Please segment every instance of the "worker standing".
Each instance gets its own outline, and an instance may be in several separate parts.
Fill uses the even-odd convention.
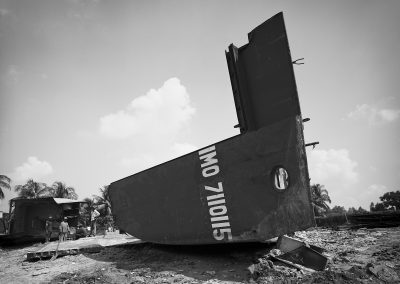
[[[67,221],[67,217],[64,217],[64,219],[60,224],[59,229],[60,233],[59,238],[60,242],[66,241],[67,237],[67,233],[68,234],[70,230],[69,225]]]
[[[45,225],[45,231],[46,237],[45,235],[46,241],[47,242],[49,242],[50,241],[53,229],[53,223],[52,216],[51,216],[46,220]]]
[[[97,219],[100,215],[100,213],[95,209],[94,209],[91,214],[91,222],[90,235],[92,236],[96,236],[97,226]]]

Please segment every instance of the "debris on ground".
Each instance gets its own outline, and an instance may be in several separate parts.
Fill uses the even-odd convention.
[[[355,230],[337,230],[318,228],[293,233],[292,238],[303,243],[323,248],[322,255],[327,258],[326,268],[322,271],[316,271],[295,263],[290,264],[278,260],[286,253],[272,244],[240,244],[220,246],[165,246],[146,243],[117,245],[104,248],[96,252],[84,252],[80,254],[60,256],[53,261],[44,260],[26,261],[27,254],[41,249],[44,244],[2,248],[0,255],[0,279],[5,283],[21,283],[40,282],[63,283],[217,283],[358,283],[400,283],[400,227],[371,229],[363,228]]]

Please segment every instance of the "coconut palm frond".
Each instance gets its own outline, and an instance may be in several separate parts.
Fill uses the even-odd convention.
[[[106,215],[111,215],[111,202],[108,190],[109,185],[107,185],[100,188],[99,189],[101,195],[93,195],[95,203],[98,209],[104,210],[106,213]]]
[[[10,183],[5,180],[0,180],[0,188],[11,189],[11,187]]]
[[[331,199],[330,199],[328,191],[325,189],[323,185],[319,184],[315,184],[311,186],[311,196],[313,205],[319,209],[320,210],[315,210],[313,211],[317,214],[315,215],[319,215],[321,210],[326,211],[330,209],[330,206],[326,203],[331,203]]]
[[[5,196],[3,190],[4,189],[12,190],[11,189],[11,184],[10,186],[11,179],[8,177],[4,175],[0,175],[0,200],[5,198]]]
[[[46,184],[44,183],[36,182],[32,179],[30,179],[23,185],[16,185],[14,189],[17,192],[19,197],[24,198],[37,198],[44,197],[48,196],[48,188]]]
[[[53,183],[51,192],[52,196],[52,197],[59,198],[63,198],[74,199],[74,200],[78,199],[78,195],[76,193],[74,188],[66,186],[66,184],[62,182],[58,181],[57,181]]]
[[[8,184],[12,183],[11,182],[11,180],[8,176],[4,175],[0,175],[0,181],[3,181],[7,183]]]

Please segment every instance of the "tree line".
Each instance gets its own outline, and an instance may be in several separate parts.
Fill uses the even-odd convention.
[[[78,196],[76,192],[74,187],[68,186],[63,182],[59,181],[56,181],[50,186],[45,183],[41,182],[37,182],[32,179],[28,179],[26,183],[22,185],[17,185],[13,188],[18,194],[18,198],[25,198],[30,199],[47,197],[60,198],[65,198],[74,200],[78,200]],[[92,198],[85,198],[84,201],[95,204],[111,206],[110,200],[108,192],[108,184],[99,189],[101,195],[93,195]],[[11,190],[11,179],[4,175],[0,175],[0,200],[4,199],[4,190],[6,189]]]
[[[67,186],[64,182],[56,181],[50,186],[45,183],[37,182],[32,179],[28,179],[26,183],[21,185],[16,185],[13,190],[18,193],[17,198],[23,198],[32,199],[49,197],[58,198],[65,198],[74,200],[78,200],[78,195],[75,191],[75,187]],[[99,188],[99,195],[92,195],[92,198],[87,197],[83,199],[84,203],[82,207],[81,217],[80,220],[82,224],[86,224],[90,221],[92,212],[96,209],[101,215],[95,220],[98,224],[106,226],[114,226],[111,207],[111,202],[108,189],[108,185]],[[0,175],[0,200],[5,199],[4,190],[11,190],[11,179],[4,175]]]
[[[343,214],[345,213],[350,214],[365,214],[369,212],[388,211],[396,211],[400,210],[400,191],[387,192],[380,197],[379,198],[381,202],[377,202],[375,205],[372,201],[370,205],[369,211],[365,209],[360,206],[359,208],[351,207],[346,210],[344,206],[339,206],[337,205],[331,208],[328,204],[332,203],[328,192],[323,185],[319,184],[312,184],[311,187],[311,198],[314,212],[315,216],[319,216],[327,214],[336,214],[334,213]]]
[[[18,198],[29,198],[27,199],[45,197],[64,198],[76,200],[78,197],[73,187],[68,186],[64,183],[60,181],[55,181],[50,187],[45,183],[37,182],[32,179],[28,179],[26,183],[22,185],[17,185],[13,188],[18,194]],[[4,175],[0,175],[0,199],[4,199],[4,194],[3,189],[11,190],[11,179]]]
[[[18,198],[37,198],[44,197],[65,198],[77,200],[78,196],[73,187],[68,186],[64,183],[59,181],[54,182],[50,187],[44,183],[36,182],[32,179],[29,179],[25,184],[15,186],[15,190],[18,194]],[[361,214],[368,213],[368,211],[360,206],[359,208],[351,207],[346,210],[343,206],[339,206],[337,205],[331,208],[329,205],[331,202],[328,191],[322,184],[313,184],[311,187],[311,196],[312,204],[315,216],[320,216],[326,214],[334,213]],[[85,207],[88,212],[90,211],[97,210],[101,211],[103,216],[109,216],[105,219],[112,219],[110,198],[108,190],[108,186],[104,186],[99,189],[101,195],[93,195],[92,198],[85,198],[86,205]],[[375,204],[371,202],[369,210],[371,212],[392,210],[396,211],[400,210],[400,191],[391,191],[393,192],[388,192],[379,197],[380,201]],[[4,194],[3,190],[7,189],[11,191],[11,179],[4,175],[0,175],[0,199],[4,199]]]

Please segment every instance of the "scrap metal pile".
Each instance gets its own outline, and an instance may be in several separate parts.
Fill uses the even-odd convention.
[[[274,248],[260,255],[255,264],[248,267],[251,279],[259,283],[273,283],[281,281],[285,283],[400,283],[400,229],[396,228],[363,228],[356,230],[337,230],[318,228],[294,233],[293,238],[283,237],[282,241]],[[309,250],[321,251],[321,256],[314,252],[310,254],[301,254],[302,249],[297,254],[295,247],[299,245],[307,247],[310,243]],[[284,251],[288,249],[292,250],[288,253]]]

